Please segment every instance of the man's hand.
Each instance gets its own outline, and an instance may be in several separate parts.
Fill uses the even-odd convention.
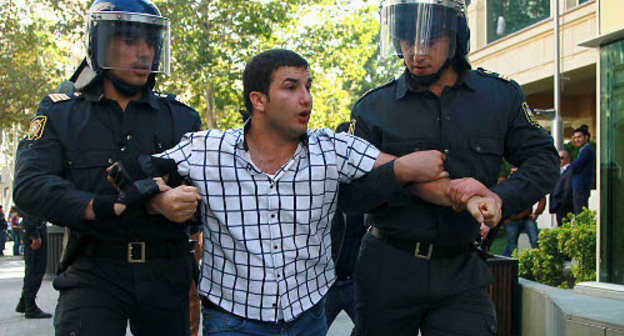
[[[535,213],[532,213],[530,216],[531,221],[535,222],[538,219],[539,215]]]
[[[41,247],[42,241],[41,243],[41,238],[34,238],[31,243],[30,246],[32,250],[39,250]]]
[[[411,182],[424,182],[437,180],[441,178],[448,177],[448,172],[444,171],[444,161],[446,160],[446,156],[442,153],[436,150],[432,150],[428,151],[422,151],[414,152],[396,159],[394,164],[395,174],[402,185]]]
[[[484,240],[487,236],[490,230],[490,228],[484,224],[481,224],[480,227],[480,235],[482,240]]]
[[[498,196],[480,182],[473,178],[461,178],[451,180],[447,191],[449,199],[453,204],[453,209],[458,210],[466,208],[468,200],[475,196],[488,197],[494,197],[494,195]]]
[[[477,221],[481,224],[483,224],[491,228],[495,227],[500,221],[502,217],[502,202],[499,202],[500,198],[475,196],[468,200],[466,208]]]
[[[171,221],[179,223],[192,219],[195,213],[198,203],[201,199],[198,191],[195,187],[183,185],[160,193],[151,198],[147,203],[148,212],[161,214]]]

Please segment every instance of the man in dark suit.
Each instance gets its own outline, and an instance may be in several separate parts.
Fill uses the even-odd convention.
[[[575,130],[572,138],[575,146],[580,148],[578,157],[571,163],[569,168],[572,172],[572,189],[574,213],[578,214],[582,211],[584,207],[588,207],[588,201],[590,194],[590,190],[593,183],[595,172],[596,153],[594,148],[589,144],[590,136],[587,126],[584,125]]]
[[[550,196],[550,200],[549,213],[555,213],[558,227],[562,225],[562,219],[569,213],[574,211],[572,189],[572,170],[567,169],[570,165],[570,156],[566,149],[559,151],[561,166],[561,175],[553,191]]]

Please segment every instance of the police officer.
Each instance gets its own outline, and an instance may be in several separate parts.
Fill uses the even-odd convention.
[[[402,76],[364,95],[352,109],[352,123],[355,135],[365,138],[384,152],[398,156],[414,151],[435,149],[444,152],[447,158],[444,165],[450,177],[411,189],[399,187],[395,180],[392,163],[373,172],[366,178],[341,189],[341,203],[346,208],[349,201],[374,207],[370,217],[373,227],[365,236],[356,268],[356,288],[358,319],[364,335],[433,335],[494,335],[496,330],[496,313],[485,288],[492,283],[492,276],[485,264],[469,247],[479,234],[479,223],[465,211],[456,211],[438,204],[453,205],[456,210],[464,208],[469,197],[476,195],[486,196],[496,200],[494,208],[505,217],[525,209],[549,192],[558,177],[557,154],[550,136],[535,121],[519,85],[514,81],[481,69],[473,71],[467,59],[469,38],[464,0],[384,0],[381,9],[381,50],[386,55],[397,55],[404,60],[405,70]],[[503,158],[519,168],[518,172],[501,184],[495,185]],[[386,186],[376,194],[377,198],[357,199],[357,188],[369,188],[372,181],[376,186]],[[426,201],[414,193],[419,188],[434,188],[440,195]]]
[[[26,215],[22,222],[22,227],[24,235],[24,241],[25,247],[24,251],[25,271],[22,292],[19,302],[16,308],[16,312],[25,313],[25,318],[49,318],[53,315],[43,311],[36,305],[35,301],[36,295],[40,288],[45,273],[47,258],[47,235],[46,222],[38,218]]]
[[[74,94],[51,94],[42,100],[27,137],[18,147],[14,188],[14,201],[23,211],[69,229],[69,241],[64,251],[60,272],[52,284],[60,292],[54,323],[57,335],[125,335],[128,320],[133,335],[189,335],[189,292],[191,281],[187,227],[183,223],[194,216],[198,195],[195,188],[186,186],[167,186],[149,179],[139,186],[132,184],[119,193],[106,179],[107,167],[122,158],[161,152],[177,143],[185,133],[200,130],[200,119],[195,110],[178,101],[174,95],[152,91],[156,74],[169,72],[169,22],[150,0],[96,0],[90,8],[87,19],[86,42],[89,68],[95,76]]]

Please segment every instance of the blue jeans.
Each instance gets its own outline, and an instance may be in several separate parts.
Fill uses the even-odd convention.
[[[330,327],[334,320],[341,310],[345,311],[351,319],[353,323],[357,326],[356,320],[355,301],[355,285],[353,279],[347,279],[349,280],[336,281],[330,288],[325,298],[325,311],[328,329]],[[356,335],[356,328],[354,328],[351,334],[352,336]]]
[[[323,300],[293,320],[288,322],[266,322],[244,318],[236,315],[202,307],[203,325],[203,335],[232,336],[241,336],[245,335],[252,336],[324,336],[327,332],[326,320],[324,310],[324,300]]]
[[[532,248],[538,248],[538,232],[537,223],[533,221],[528,218],[523,219],[510,221],[510,222],[506,224],[506,238],[507,242],[504,250],[503,255],[504,256],[510,257],[513,251],[516,249],[517,245],[518,239],[522,230],[524,230],[528,236],[530,244]]]

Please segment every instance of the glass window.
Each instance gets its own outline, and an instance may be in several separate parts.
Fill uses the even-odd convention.
[[[601,260],[600,265],[602,281],[624,285],[624,206],[624,144],[624,40],[604,46],[600,48],[601,66],[601,142],[600,158],[601,180],[600,190],[601,196],[600,222]]]
[[[592,0],[579,0],[579,4],[580,4],[591,1]]]
[[[550,0],[487,0],[487,42],[489,43],[549,17],[550,15]]]

